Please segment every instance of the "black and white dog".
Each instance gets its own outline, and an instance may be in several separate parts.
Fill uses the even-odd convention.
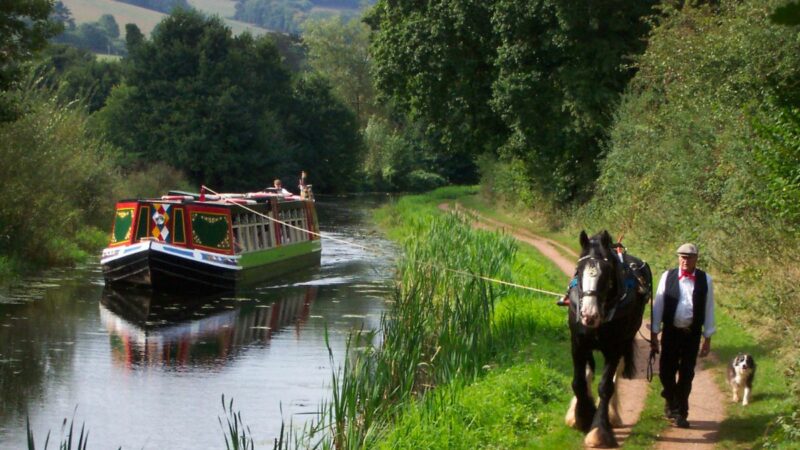
[[[727,376],[728,382],[732,389],[732,401],[738,403],[741,397],[743,406],[749,405],[750,395],[756,371],[756,364],[751,354],[739,353],[731,362],[728,367]]]

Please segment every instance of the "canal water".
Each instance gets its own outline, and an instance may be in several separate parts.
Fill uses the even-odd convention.
[[[112,291],[104,288],[101,269],[97,264],[66,270],[51,271],[0,292],[0,449],[26,449],[26,416],[40,449],[49,431],[51,449],[60,443],[64,418],[89,431],[89,449],[225,449],[224,432],[219,421],[226,422],[221,400],[223,394],[250,429],[257,448],[271,448],[283,421],[301,425],[315,414],[321,401],[329,396],[331,373],[341,363],[347,336],[352,328],[376,329],[390,295],[395,248],[370,224],[371,211],[381,203],[380,199],[325,198],[317,201],[322,232],[335,238],[365,246],[368,250],[324,238],[321,266],[228,295],[181,297]],[[335,363],[333,368],[325,342],[326,328]]]

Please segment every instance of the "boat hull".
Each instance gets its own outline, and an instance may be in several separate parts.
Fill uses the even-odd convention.
[[[199,250],[192,250],[155,242],[145,242],[132,246],[121,247],[116,254],[107,253],[101,261],[106,285],[136,285],[166,291],[187,291],[230,290],[259,283],[300,269],[320,265],[321,245],[319,239],[287,245],[238,256],[220,255]]]

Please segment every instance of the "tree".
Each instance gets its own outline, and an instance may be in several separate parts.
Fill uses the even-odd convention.
[[[0,9],[0,121],[13,117],[9,100],[3,95],[21,75],[21,65],[32,56],[34,52],[46,46],[48,38],[54,35],[59,31],[61,24],[48,20],[54,4],[47,0],[4,0]]]
[[[120,37],[120,30],[118,25],[113,15],[109,14],[104,14],[99,18],[98,23],[99,27],[104,30],[106,35],[110,37],[115,39]]]
[[[410,122],[421,122],[427,125],[426,135],[436,146],[434,151],[466,165],[450,175],[452,181],[475,181],[474,157],[486,151],[493,151],[503,143],[508,133],[507,127],[492,109],[492,85],[497,75],[493,61],[497,50],[490,20],[492,2],[469,0],[439,0],[431,2],[380,0],[364,19],[374,32],[371,45],[375,82],[384,97],[388,97],[400,110],[408,115]]]
[[[371,44],[375,81],[382,97],[391,99],[412,122],[426,124],[426,137],[439,144],[432,150],[442,159],[471,164],[460,172],[474,173],[473,159],[480,154],[497,155],[508,162],[522,161],[534,189],[544,192],[544,197],[559,203],[584,200],[598,172],[595,160],[601,158],[605,134],[619,97],[633,73],[629,56],[641,53],[648,28],[643,19],[651,13],[656,0],[596,0],[577,2],[570,0],[539,0],[523,2],[512,0],[456,0],[410,1],[380,0],[365,19],[375,32]]]
[[[281,67],[279,53],[267,38],[254,39],[248,33],[235,38],[219,18],[206,18],[194,11],[179,10],[166,18],[154,29],[151,40],[135,44],[127,61],[126,86],[110,96],[108,107],[100,112],[99,122],[109,138],[135,159],[139,153],[146,159],[165,161],[187,172],[194,180],[221,188],[246,188],[261,187],[270,167],[286,151],[280,118],[291,94],[289,74]],[[136,42],[135,35],[129,31],[128,42]]]
[[[362,127],[365,127],[370,116],[375,113],[373,81],[370,72],[369,37],[369,29],[364,23],[354,20],[346,22],[337,16],[324,20],[305,22],[303,40],[308,48],[308,64],[315,71],[328,79],[336,96],[348,105],[356,114]]]
[[[508,0],[494,1],[492,21],[498,40],[493,102],[495,109],[512,131],[512,135],[502,148],[501,155],[507,159],[520,159],[526,163],[528,176],[535,182],[534,188],[557,203],[587,199],[591,185],[598,175],[597,162],[603,158],[602,150],[616,105],[628,81],[634,74],[630,57],[643,52],[648,25],[642,20],[651,13],[655,1],[623,0],[576,2],[569,0],[541,0],[533,3]]]
[[[288,139],[295,147],[294,167],[287,167],[289,173],[299,173],[301,169],[311,170],[310,174],[314,186],[324,191],[335,192],[346,192],[352,189],[363,176],[357,168],[361,166],[363,151],[363,144],[360,136],[358,123],[355,114],[333,95],[331,87],[326,80],[318,76],[311,76],[299,80],[294,91],[294,98],[286,127]]]
[[[311,171],[316,187],[343,190],[352,185],[360,161],[361,145],[354,115],[330,93],[330,86],[320,80],[298,82],[294,88],[289,74],[281,63],[281,56],[270,37],[234,36],[219,18],[207,18],[194,11],[176,11],[154,29],[151,41],[139,41],[129,29],[130,54],[123,63],[126,68],[125,85],[115,88],[105,106],[97,115],[97,125],[111,141],[123,149],[130,164],[141,160],[166,162],[190,175],[193,180],[220,189],[251,189],[264,187],[273,177],[294,175],[304,168]]]
[[[56,1],[53,7],[53,10],[50,17],[53,22],[60,23],[63,25],[64,29],[74,29],[76,25],[70,9],[61,1]]]
[[[122,75],[121,64],[116,61],[98,61],[93,53],[89,51],[62,44],[53,44],[42,52],[39,59],[33,69],[33,78],[39,80],[39,85],[46,86],[52,90],[61,104],[67,104],[77,100],[84,104],[88,112],[92,113],[102,108],[113,87],[121,82]]]

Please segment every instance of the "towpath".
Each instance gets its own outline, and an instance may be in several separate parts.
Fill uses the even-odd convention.
[[[692,427],[688,429],[667,426],[657,437],[655,449],[662,450],[703,449],[713,449],[718,439],[719,427],[724,417],[724,396],[713,378],[715,374],[706,368],[708,362],[699,360],[690,398],[690,420]],[[643,339],[642,335],[650,336],[644,323],[640,332],[636,337],[636,363],[637,373],[633,379],[620,379],[618,385],[623,426],[614,430],[621,447],[630,434],[632,426],[637,422],[643,409],[648,387],[646,376],[649,352],[649,344]],[[565,285],[573,275],[578,255],[571,249],[555,241],[534,234],[528,231],[478,214],[470,210],[476,219],[473,225],[478,228],[503,231],[532,246],[557,265],[566,274]],[[452,209],[449,203],[441,203],[438,208],[447,212]],[[464,210],[457,202],[454,208]],[[658,363],[654,369],[658,373]],[[716,358],[713,352],[710,358]]]

